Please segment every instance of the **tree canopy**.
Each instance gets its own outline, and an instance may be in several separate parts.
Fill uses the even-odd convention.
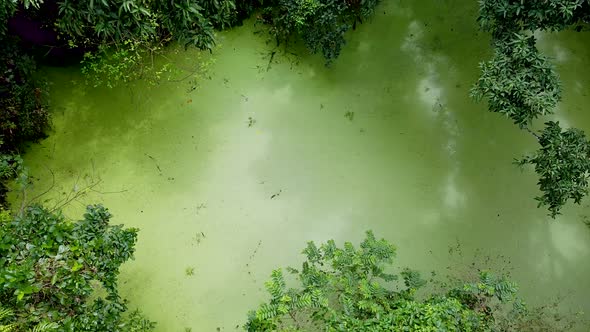
[[[532,164],[540,177],[538,183],[543,195],[536,198],[540,205],[547,205],[552,216],[557,215],[561,207],[570,199],[577,204],[581,203],[582,198],[588,194],[588,170],[590,170],[590,144],[582,130],[571,128],[563,131],[558,122],[548,121],[538,140],[541,148],[534,154],[517,161],[518,165]]]
[[[481,76],[470,93],[477,101],[487,99],[489,111],[502,114],[510,118],[516,125],[530,133],[537,139],[541,147],[533,156],[526,157],[516,162],[521,166],[532,164],[540,178],[538,183],[543,195],[536,197],[540,206],[547,206],[551,217],[559,215],[562,207],[570,200],[577,204],[588,194],[588,178],[590,174],[590,163],[584,161],[590,157],[590,144],[581,130],[571,129],[562,132],[557,122],[547,122],[545,127],[538,135],[530,129],[535,119],[553,113],[561,98],[560,80],[552,63],[537,50],[535,37],[531,33],[538,30],[557,31],[572,28],[581,32],[590,20],[590,0],[558,0],[536,1],[504,0],[480,0],[480,8],[478,20],[482,29],[491,33],[493,38],[494,54],[492,59],[480,64]]]
[[[481,64],[482,75],[472,90],[472,95],[478,100],[487,98],[490,111],[502,114],[512,119],[515,124],[522,128],[530,126],[533,120],[541,116],[553,113],[553,109],[561,99],[561,91],[558,78],[552,65],[536,48],[534,37],[517,34],[510,34],[499,40],[495,40],[495,53],[493,59]]]
[[[542,30],[558,31],[571,27],[576,24],[580,24],[587,23],[590,18],[590,2],[587,0],[557,0],[535,1],[507,0],[479,0],[480,7],[478,20],[483,30],[493,33],[494,37],[499,37],[507,33],[514,32]]]
[[[269,23],[271,34],[281,43],[294,36],[301,37],[312,53],[322,53],[327,60],[332,60],[337,57],[344,42],[343,33],[372,15],[378,0],[348,0],[344,1],[328,0],[250,0],[246,1],[226,0],[181,0],[159,1],[127,0],[95,0],[85,1],[63,0],[10,0],[0,6],[0,15],[6,21],[17,12],[24,10],[26,15],[42,21],[48,26],[53,26],[55,31],[72,44],[88,47],[121,45],[127,41],[147,43],[156,43],[174,40],[186,46],[194,46],[200,49],[211,50],[215,42],[214,29],[224,29],[238,24],[256,10],[260,11],[264,22]]]
[[[302,39],[309,50],[313,53],[321,53],[329,64],[338,57],[345,42],[344,34],[352,28],[356,27],[356,23],[369,18],[373,13],[378,0],[349,0],[345,1],[339,0],[275,0],[263,5],[262,13],[263,21],[271,26],[270,31],[278,43],[285,43],[295,36]]]

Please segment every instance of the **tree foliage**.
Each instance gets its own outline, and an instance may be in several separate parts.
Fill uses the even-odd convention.
[[[68,0],[9,0],[0,4],[1,35],[6,32],[7,20],[16,13],[53,30],[57,40],[66,41],[61,47],[68,46],[84,50],[84,73],[88,75],[93,85],[106,85],[112,87],[118,83],[146,77],[155,78],[159,77],[170,69],[154,65],[153,59],[167,43],[174,41],[183,45],[211,51],[215,44],[215,29],[223,29],[240,24],[242,20],[257,10],[261,11],[265,22],[270,24],[269,30],[278,42],[285,43],[293,37],[301,38],[312,53],[322,53],[328,63],[338,57],[345,42],[344,33],[371,15],[378,0],[198,0],[170,0],[164,1],[142,0],[92,0],[88,1]]]
[[[50,18],[54,21],[57,31],[67,39],[73,39],[75,44],[88,45],[105,45],[122,44],[127,41],[157,42],[163,40],[175,40],[187,46],[192,45],[200,49],[212,49],[215,43],[214,36],[214,28],[223,29],[239,23],[239,9],[248,13],[253,9],[248,6],[253,1],[244,1],[244,5],[234,0],[170,0],[164,1],[142,0],[92,0],[88,1],[66,0],[54,1],[57,5],[56,17]],[[50,2],[33,7],[43,10],[45,6],[51,6]]]
[[[50,117],[45,100],[46,86],[43,81],[35,78],[36,64],[33,58],[25,53],[19,46],[15,38],[7,34],[7,21],[16,12],[18,0],[0,1],[0,42],[2,46],[0,50],[0,207],[5,204],[7,190],[6,181],[17,177],[23,173],[22,160],[18,153],[24,142],[36,140],[42,138],[50,122]],[[28,0],[22,4],[27,7],[37,7],[41,2]]]
[[[546,127],[541,133],[539,140],[541,147],[534,155],[525,157],[518,161],[518,165],[533,164],[536,172],[540,177],[538,184],[544,195],[536,197],[539,202],[539,206],[548,206],[552,217],[558,215],[562,206],[570,199],[577,204],[581,203],[582,198],[588,194],[588,181],[590,166],[590,144],[582,130],[573,128],[563,131],[558,122],[551,121],[546,123]]]
[[[246,1],[224,0],[181,0],[159,1],[121,0],[87,1],[59,0],[59,16],[56,20],[57,29],[68,38],[75,37],[76,42],[110,45],[130,40],[152,44],[162,40],[175,40],[187,46],[192,45],[200,49],[211,50],[215,44],[214,29],[224,29],[240,23],[240,19],[259,8],[266,23],[270,25],[270,33],[279,42],[286,42],[293,37],[301,38],[312,53],[321,53],[329,62],[338,57],[345,42],[344,33],[369,17],[373,12],[379,0],[254,0]]]
[[[248,314],[248,321],[244,328],[248,331],[448,331],[494,331],[501,326],[507,331],[525,331],[515,328],[526,312],[522,303],[516,299],[517,285],[501,277],[497,277],[488,272],[481,272],[478,280],[453,287],[445,292],[417,297],[417,292],[426,284],[418,272],[406,269],[398,275],[389,273],[396,254],[395,247],[383,239],[377,240],[371,231],[357,248],[347,241],[340,249],[333,240],[319,246],[310,241],[304,251],[306,258],[301,270],[287,269],[299,282],[300,288],[288,288],[286,278],[281,269],[273,271],[270,279],[265,285],[271,299]]]
[[[83,72],[94,85],[104,85],[111,87],[137,79],[146,79],[151,82],[157,82],[163,74],[170,72],[170,64],[159,66],[154,65],[154,58],[162,53],[163,46],[170,41],[177,41],[186,47],[192,46],[205,50],[212,50],[215,44],[214,28],[226,28],[236,22],[235,4],[233,0],[210,0],[206,1],[184,0],[158,1],[106,0],[104,1],[63,1],[59,3],[59,17],[55,20],[58,31],[71,40],[73,45],[86,47],[90,46],[95,50],[86,52],[83,62]]]
[[[481,64],[482,75],[472,90],[472,96],[479,101],[484,98],[488,100],[489,111],[500,113],[512,119],[515,124],[522,128],[530,126],[533,120],[541,116],[551,113],[561,98],[561,91],[559,81],[552,64],[543,56],[539,53],[535,46],[535,38],[531,36],[526,36],[519,34],[510,34],[504,39],[496,41],[495,54],[492,60]]]
[[[44,133],[50,124],[50,117],[46,100],[46,84],[42,80],[35,78],[36,65],[33,58],[24,53],[14,38],[5,34],[6,31],[0,28],[0,42],[2,46],[0,50],[0,206],[5,203],[6,187],[5,182],[18,176],[22,168],[22,161],[18,154],[25,142],[35,141],[44,137]],[[11,3],[0,4],[0,19],[5,20],[4,11],[12,11]]]
[[[83,220],[72,222],[67,221],[61,216],[39,206],[32,206],[22,215],[13,218],[4,212],[0,221],[0,304],[13,314],[13,324],[18,332],[32,329],[41,324],[53,324],[60,331],[150,331],[154,325],[136,312],[129,315],[125,314],[127,308],[124,300],[120,298],[117,289],[117,279],[121,264],[132,258],[138,230],[109,225],[111,215],[104,207],[97,205],[88,207]],[[104,290],[105,296],[96,295],[99,289]]]
[[[503,114],[512,119],[515,124],[533,134],[542,147],[532,156],[526,157],[519,161],[520,165],[533,164],[539,177],[538,185],[543,195],[536,197],[540,206],[547,206],[551,217],[557,216],[562,206],[570,199],[579,204],[587,192],[587,174],[590,174],[590,164],[581,159],[587,156],[588,143],[580,130],[573,129],[562,132],[557,123],[549,122],[540,136],[534,133],[529,129],[535,119],[552,113],[561,99],[561,89],[559,79],[552,64],[537,50],[534,36],[529,33],[539,30],[557,31],[572,27],[579,31],[590,21],[590,0],[558,0],[536,1],[504,0],[480,0],[480,10],[478,20],[482,29],[492,33],[495,51],[492,60],[480,64],[482,75],[472,90],[472,95],[477,101],[487,99],[489,111]]]
[[[34,60],[22,52],[15,41],[7,36],[0,36],[0,41],[3,46],[0,50],[0,136],[2,143],[0,152],[15,151],[23,141],[35,141],[43,136],[44,130],[48,127],[50,119],[45,100],[45,84],[33,77],[36,67]]]
[[[203,49],[211,48],[213,41],[213,23],[208,17],[205,7],[200,5],[201,1],[187,0],[154,1],[130,0],[78,1],[72,0],[58,1],[59,15],[56,20],[57,30],[68,38],[75,37],[77,41],[85,43],[103,44],[122,43],[127,40],[138,40],[153,41],[170,35],[180,42],[187,45],[191,44]],[[204,1],[210,2],[215,0]]]
[[[496,37],[502,36],[506,33],[518,32],[524,30],[534,31],[539,29],[544,30],[559,31],[582,22],[587,22],[590,17],[590,1],[586,0],[557,0],[535,1],[507,0],[479,0],[480,6],[478,21],[483,29],[492,33]]]
[[[350,29],[355,27],[357,22],[361,22],[371,16],[378,1],[374,0],[275,0],[264,3],[262,14],[263,20],[270,25],[270,33],[276,39],[277,43],[285,43],[294,37],[301,38],[311,53],[322,53],[328,64],[338,57],[345,42],[344,34]]]

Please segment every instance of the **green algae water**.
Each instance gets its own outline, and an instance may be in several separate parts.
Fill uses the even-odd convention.
[[[339,59],[327,69],[320,58],[295,49],[292,54],[278,52],[254,23],[219,34],[220,46],[213,56],[215,63],[194,92],[187,80],[164,82],[155,87],[139,82],[112,90],[86,87],[78,69],[47,69],[54,113],[54,133],[27,153],[25,159],[37,181],[34,190],[37,194],[52,188],[43,198],[49,206],[71,201],[64,210],[68,217],[77,218],[87,203],[103,203],[115,216],[112,223],[141,228],[135,260],[125,265],[121,275],[122,294],[159,324],[157,331],[234,331],[244,324],[247,312],[265,299],[263,283],[275,267],[299,264],[306,241],[359,241],[368,228],[398,246],[398,267],[409,266],[427,272],[482,259],[492,268],[508,268],[530,305],[560,297],[563,310],[590,312],[590,229],[581,222],[590,212],[587,199],[583,206],[568,206],[557,220],[548,219],[545,210],[535,208],[536,180],[533,170],[519,170],[511,161],[536,148],[535,141],[503,117],[486,112],[484,104],[475,104],[468,96],[470,86],[478,78],[478,63],[490,55],[489,38],[476,29],[476,2],[451,0],[421,1],[389,0],[380,5],[373,20],[357,27]],[[555,117],[563,124],[590,131],[590,115],[584,108],[590,101],[590,51],[587,34],[566,33],[538,35],[541,49],[555,59],[564,84],[564,98]],[[170,59],[187,69],[195,65],[196,51],[171,52]]]

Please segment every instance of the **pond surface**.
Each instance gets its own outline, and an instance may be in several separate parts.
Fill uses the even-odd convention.
[[[536,208],[536,178],[531,169],[519,170],[511,161],[537,148],[533,138],[500,116],[486,112],[484,104],[475,104],[467,94],[478,76],[478,62],[490,56],[489,37],[476,29],[476,1],[384,1],[373,20],[357,27],[339,59],[327,69],[319,56],[308,56],[300,49],[286,55],[277,51],[253,23],[219,34],[220,44],[208,79],[200,80],[200,88],[191,92],[189,80],[166,82],[153,88],[141,82],[114,90],[84,87],[78,68],[46,70],[53,85],[54,133],[26,154],[26,162],[40,181],[34,185],[38,193],[55,184],[47,199],[49,205],[79,194],[64,210],[70,218],[79,218],[86,203],[101,202],[115,215],[112,223],[141,228],[135,260],[125,265],[120,279],[123,295],[158,323],[158,331],[231,331],[245,322],[246,313],[265,299],[263,284],[275,267],[299,264],[306,240],[359,241],[368,229],[398,245],[398,266],[410,266],[426,272],[483,260],[491,267],[510,269],[528,303],[536,304],[561,296],[564,309],[590,312],[590,229],[581,222],[590,212],[587,199],[581,207],[567,207],[556,221],[546,217],[546,210]],[[564,100],[556,117],[564,124],[577,126],[590,133],[590,114],[585,108],[590,102],[590,49],[587,34],[564,33],[557,35],[539,35],[541,48],[555,59],[564,83]],[[180,67],[194,67],[197,52],[170,52],[169,58]]]

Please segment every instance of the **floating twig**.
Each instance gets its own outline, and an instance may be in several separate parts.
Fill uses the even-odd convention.
[[[162,175],[162,171],[156,159],[152,156],[146,153],[144,153],[145,155],[153,161],[156,167],[160,174],[161,175]]]
[[[280,190],[276,193],[272,195],[271,195],[270,199],[273,199],[277,197],[281,194],[282,190],[282,189]]]

